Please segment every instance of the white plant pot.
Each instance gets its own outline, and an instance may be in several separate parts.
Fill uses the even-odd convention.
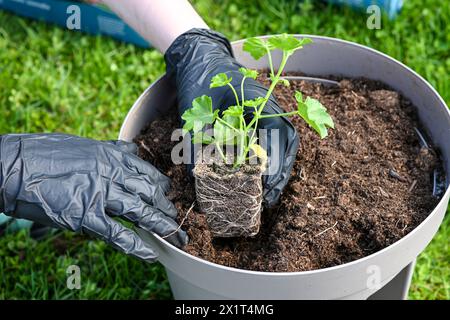
[[[406,236],[388,247],[368,256],[352,262],[328,268],[303,272],[259,272],[227,267],[206,261],[191,255],[173,246],[156,235],[138,229],[139,234],[159,252],[159,261],[165,266],[173,294],[176,299],[365,299],[369,298],[398,299],[406,298],[416,257],[424,250],[437,231],[445,215],[450,195],[450,189],[447,184],[446,192],[437,206],[421,224]],[[447,175],[450,171],[450,113],[444,101],[429,83],[408,67],[386,55],[370,48],[354,43],[332,38],[307,35],[315,41],[292,56],[286,67],[286,71],[300,71],[310,75],[324,76],[333,75],[349,77],[364,77],[384,82],[407,97],[417,107],[420,119],[433,141],[441,150]],[[138,99],[129,112],[122,126],[119,138],[130,142],[151,121],[160,115],[173,111],[176,95],[174,88],[170,86],[165,75],[150,86]],[[242,50],[243,41],[237,41],[232,44],[236,58],[247,67],[256,69],[269,67],[266,59],[256,61]],[[275,61],[279,61],[281,55],[275,55]]]

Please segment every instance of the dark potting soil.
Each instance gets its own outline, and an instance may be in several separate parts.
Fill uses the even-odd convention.
[[[295,90],[301,91],[304,95],[319,99],[327,108],[334,120],[336,128],[329,131],[329,136],[323,140],[299,118],[291,119],[301,136],[301,143],[290,181],[283,193],[279,205],[272,209],[265,209],[262,214],[262,224],[259,234],[252,238],[237,238],[213,239],[207,226],[205,217],[195,206],[182,224],[191,240],[184,250],[193,255],[218,264],[250,270],[286,272],[313,270],[342,264],[367,256],[388,246],[406,235],[425,219],[440,200],[432,195],[432,171],[441,164],[435,150],[421,147],[415,128],[419,126],[414,106],[409,101],[380,83],[362,79],[341,79],[338,87],[328,87],[302,81],[292,82],[290,87],[278,87],[275,94],[282,107],[287,111],[297,110],[296,103],[293,97]],[[170,141],[171,132],[179,126],[177,115],[154,121],[136,139],[141,157],[153,164],[172,179],[172,188],[168,196],[175,204],[179,212],[178,222],[182,222],[189,209],[195,200],[194,182],[188,178],[185,165],[174,165],[171,160],[171,151],[176,142]]]

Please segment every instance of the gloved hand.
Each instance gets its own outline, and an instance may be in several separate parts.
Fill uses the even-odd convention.
[[[223,110],[236,103],[232,90],[227,86],[209,89],[211,78],[218,73],[226,72],[228,76],[232,78],[232,85],[241,97],[240,86],[243,75],[238,70],[243,66],[234,59],[230,43],[223,35],[206,29],[193,29],[178,37],[169,48],[165,54],[165,59],[167,67],[167,73],[177,88],[179,112],[181,116],[184,111],[192,107],[192,101],[197,97],[203,95],[211,96],[214,109],[220,108]],[[274,117],[276,118],[261,119],[257,128],[268,129],[268,166],[277,168],[272,175],[264,175],[264,198],[266,205],[270,207],[276,204],[284,187],[288,182],[299,144],[299,138],[295,129],[289,120],[283,117]],[[247,78],[245,82],[245,100],[266,96],[267,89],[255,80]],[[283,112],[272,95],[265,107],[263,114],[271,114]],[[270,129],[279,129],[279,141],[271,141],[272,137]],[[276,155],[272,149],[278,143],[279,151]]]
[[[152,166],[134,155],[137,149],[135,144],[118,141],[102,142],[63,134],[14,134],[0,136],[0,211],[15,218],[23,218],[51,226],[89,234],[108,242],[121,251],[147,261],[154,261],[158,255],[149,247],[132,231],[114,219],[120,217],[146,230],[165,236],[175,245],[182,246],[187,243],[187,236],[174,221],[177,214],[175,206],[164,196],[169,187],[169,179]]]

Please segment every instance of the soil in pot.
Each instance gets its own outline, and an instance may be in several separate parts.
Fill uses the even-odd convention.
[[[242,165],[238,170],[219,162],[219,165],[214,164],[200,163],[196,165],[193,172],[195,179],[196,198],[201,212],[205,215],[212,236],[217,237],[250,237],[256,235],[259,231],[261,222],[262,200],[263,189],[262,184],[262,174],[263,170],[260,165]]]
[[[179,219],[190,238],[190,243],[183,249],[192,255],[220,264],[249,270],[286,272],[303,271],[334,266],[358,259],[385,248],[406,235],[425,219],[440,200],[432,194],[433,187],[432,176],[434,169],[442,165],[435,149],[422,147],[414,128],[420,128],[414,106],[408,100],[381,83],[362,79],[339,79],[339,87],[331,87],[300,81],[292,82],[290,87],[277,87],[275,94],[282,107],[288,111],[296,110],[296,103],[293,97],[296,90],[321,101],[332,115],[336,128],[329,131],[329,136],[322,141],[301,119],[293,118],[293,122],[300,134],[301,142],[290,180],[277,207],[262,211],[262,223],[258,235],[252,238],[236,238],[214,239],[208,227],[205,215],[200,212],[197,206],[189,211],[196,198],[194,181],[188,178],[185,165],[173,165],[170,155],[175,142],[170,141],[170,133],[180,125],[175,115],[154,121],[136,139],[139,149],[139,155],[153,164],[172,179],[172,187],[169,196],[179,211]]]

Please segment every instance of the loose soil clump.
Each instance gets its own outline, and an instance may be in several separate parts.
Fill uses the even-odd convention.
[[[442,165],[435,149],[422,147],[415,129],[420,127],[414,106],[399,94],[381,83],[364,79],[339,79],[339,87],[327,87],[320,84],[293,80],[290,87],[279,86],[274,93],[280,104],[287,112],[296,110],[297,106],[294,96],[295,89],[318,100],[327,108],[335,123],[335,129],[329,131],[329,136],[322,140],[299,118],[291,119],[300,134],[301,142],[290,180],[276,208],[262,210],[260,231],[255,237],[216,239],[210,231],[204,214],[200,212],[197,204],[182,225],[191,239],[184,250],[195,256],[226,266],[259,271],[288,272],[311,270],[339,265],[367,256],[388,246],[405,236],[425,219],[440,200],[432,194],[433,187],[432,176],[434,169]],[[175,204],[179,212],[178,222],[181,222],[196,199],[194,180],[188,177],[186,165],[174,165],[170,157],[173,146],[179,142],[170,141],[172,131],[180,126],[177,115],[154,121],[136,139],[140,156],[154,165],[172,179],[172,187],[168,196]],[[269,80],[263,76],[260,81],[267,84]]]

